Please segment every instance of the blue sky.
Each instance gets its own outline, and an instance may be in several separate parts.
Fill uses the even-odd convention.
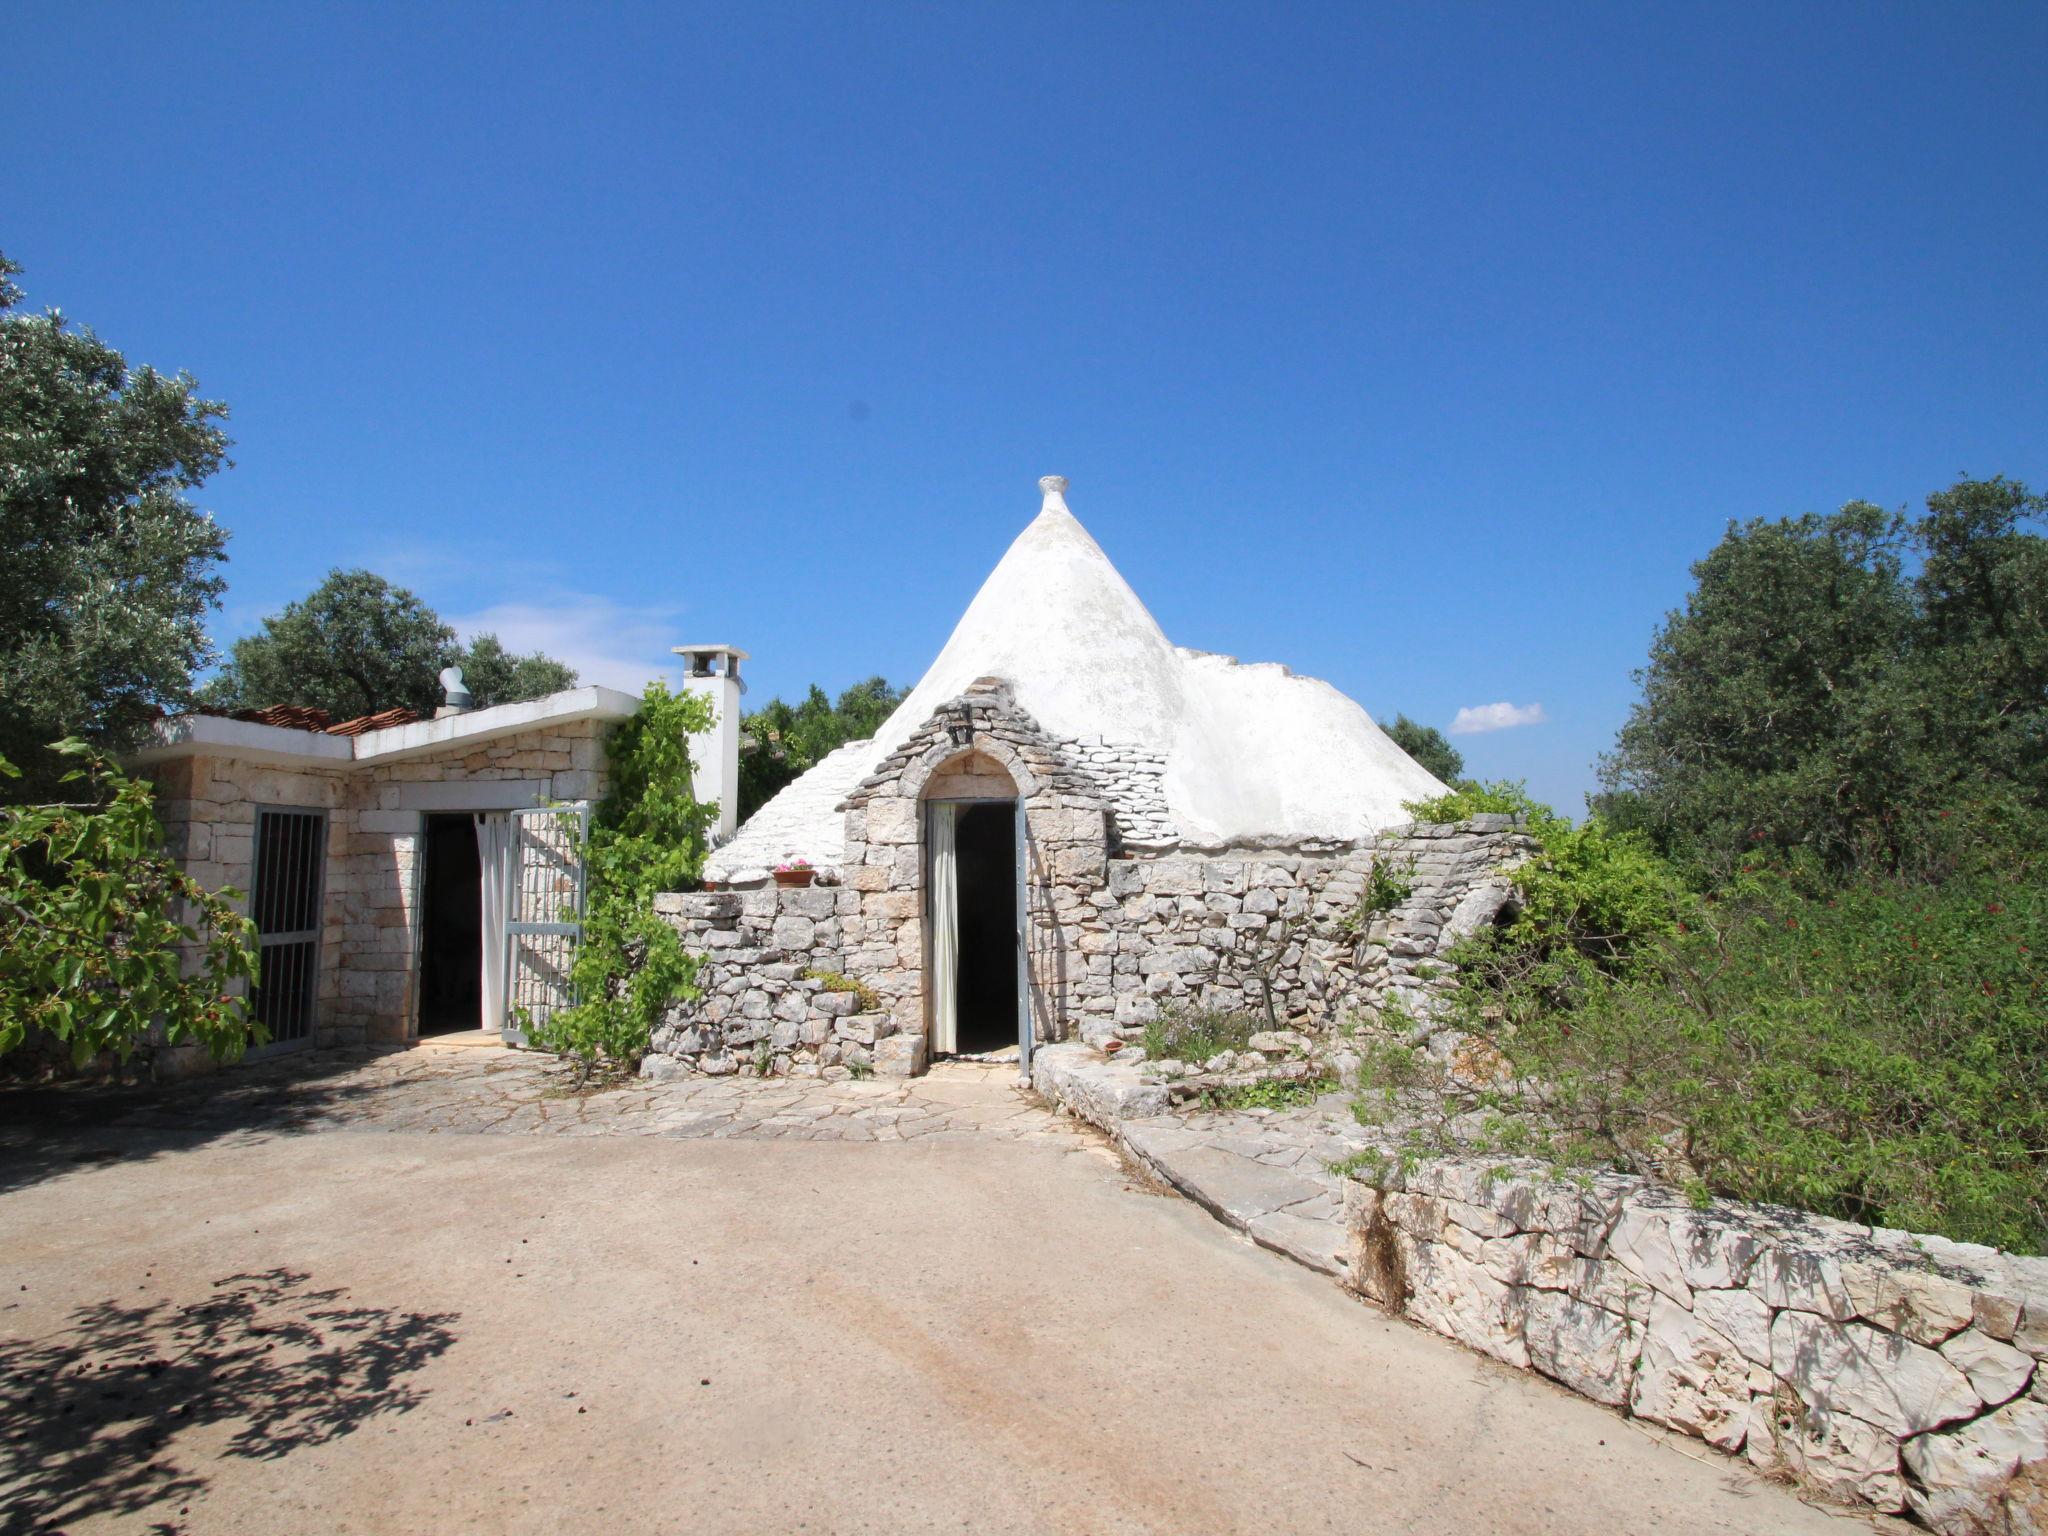
[[[1072,504],[1177,642],[1327,676],[1384,719],[1399,710],[1439,725],[1494,704],[1543,720],[1457,737],[1471,765],[1575,809],[1628,706],[1651,633],[1729,518],[1918,499],[1965,471],[2048,481],[2048,5],[1490,6],[1067,5],[506,7],[11,7],[0,73],[0,248],[24,264],[31,303],[60,305],[142,361],[187,370],[232,406],[237,465],[202,494],[234,536],[222,638],[244,632],[337,565],[371,565],[456,617],[626,684],[664,667],[677,640],[730,640],[754,651],[753,699],[877,673],[912,682],[1037,500],[1037,475],[1068,474]]]

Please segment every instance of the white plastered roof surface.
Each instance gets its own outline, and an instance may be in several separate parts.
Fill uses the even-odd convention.
[[[1042,509],[987,578],[934,663],[873,739],[836,750],[770,801],[706,862],[707,878],[746,881],[797,855],[822,868],[835,867],[843,854],[843,820],[837,804],[938,709],[983,676],[1006,680],[1020,705],[1054,738],[1093,738],[1150,749],[1166,759],[1163,788],[1171,817],[1184,844],[1276,846],[1357,840],[1410,819],[1402,803],[1443,793],[1445,787],[1400,750],[1361,707],[1328,683],[1270,665],[1173,647],[1140,599],[1065,504],[1064,481],[1048,476]]]

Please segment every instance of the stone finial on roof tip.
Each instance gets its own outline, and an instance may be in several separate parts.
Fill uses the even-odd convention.
[[[1067,477],[1059,475],[1047,475],[1038,480],[1039,489],[1048,497],[1062,496],[1068,485]]]

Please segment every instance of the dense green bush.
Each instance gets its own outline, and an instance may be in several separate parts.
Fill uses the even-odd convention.
[[[1513,814],[1537,845],[1536,853],[1515,871],[1516,906],[1507,947],[1542,957],[1562,947],[1593,959],[1608,970],[1623,965],[1643,940],[1672,931],[1689,899],[1677,870],[1651,850],[1645,838],[1594,815],[1576,826],[1530,796],[1519,782],[1466,782],[1445,796],[1405,806],[1421,822],[1458,822],[1480,814]]]
[[[686,738],[710,728],[709,704],[697,695],[673,695],[658,681],[648,686],[636,715],[614,727],[607,741],[610,787],[593,820],[588,853],[588,893],[582,938],[570,973],[578,1001],[534,1027],[529,1037],[538,1047],[574,1057],[586,1078],[594,1071],[631,1072],[639,1063],[664,1012],[691,993],[697,964],[683,950],[677,933],[652,910],[655,895],[690,887],[699,875],[706,850],[705,834],[717,807],[695,800]]]
[[[39,1036],[60,1043],[81,1067],[104,1051],[124,1059],[157,1028],[163,1044],[195,1041],[226,1060],[265,1038],[235,988],[255,978],[254,928],[232,905],[239,892],[205,892],[167,855],[151,789],[74,740],[59,744],[56,753],[82,763],[61,781],[82,803],[0,807],[0,1056]],[[0,778],[16,775],[14,765],[0,757]]]
[[[1454,1073],[1392,1029],[1368,1036],[1362,1119],[1381,1120],[1394,1105],[1428,1106],[1413,1151],[1460,1144],[1576,1165],[1609,1164],[1661,1178],[1695,1194],[1780,1202],[1857,1221],[1922,1230],[2037,1252],[2048,1246],[2048,997],[2042,965],[2048,922],[2041,861],[2014,827],[1995,845],[1962,831],[1942,881],[1872,870],[1842,880],[1818,861],[1753,858],[1711,895],[1691,896],[1665,870],[1659,907],[1654,859],[1630,836],[1603,832],[1597,820],[1546,849],[1516,881],[1527,904],[1517,922],[1460,948],[1458,986],[1442,1023],[1468,1037]],[[1588,930],[1613,930],[1625,943],[1590,942]]]

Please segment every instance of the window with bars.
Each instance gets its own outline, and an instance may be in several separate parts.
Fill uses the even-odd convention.
[[[326,812],[261,807],[257,813],[251,883],[250,912],[259,934],[258,981],[250,1000],[254,1017],[266,1026],[272,1045],[283,1047],[306,1044],[312,1036],[319,987],[319,939],[322,919]]]

